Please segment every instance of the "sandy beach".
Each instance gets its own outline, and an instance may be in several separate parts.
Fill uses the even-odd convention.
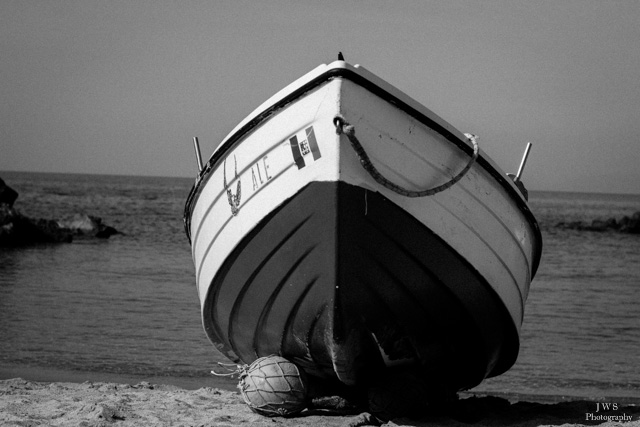
[[[374,425],[397,426],[522,426],[567,425],[640,426],[640,407],[632,404],[619,404],[603,412],[602,404],[591,401],[566,401],[551,403],[516,401],[502,397],[488,396],[465,396],[451,407],[427,411],[418,419],[399,418],[382,423],[367,414],[334,412],[326,410],[305,410],[298,416],[291,418],[268,418],[252,412],[243,402],[238,392],[222,388],[204,387],[192,390],[173,385],[153,384],[145,381],[134,384],[107,382],[37,382],[15,378],[0,381],[0,424],[8,426],[209,426],[332,426],[338,427]]]

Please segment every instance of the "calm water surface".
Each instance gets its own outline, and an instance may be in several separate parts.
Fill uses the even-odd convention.
[[[225,361],[207,340],[201,324],[190,248],[183,229],[182,210],[193,180],[189,179],[1,172],[0,177],[21,194],[14,207],[30,217],[56,219],[82,212],[96,216],[125,234],[105,240],[77,241],[71,244],[47,245],[17,249],[0,249],[0,366],[6,369],[22,366],[156,376],[207,377],[217,361]],[[477,390],[493,392],[582,396],[640,397],[640,236],[563,230],[553,227],[557,222],[623,216],[640,210],[640,196],[541,192],[532,192],[530,204],[542,227],[544,242],[543,258],[527,302],[518,363],[505,375],[485,381]]]

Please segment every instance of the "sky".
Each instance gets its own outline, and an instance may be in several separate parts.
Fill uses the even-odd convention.
[[[461,131],[478,134],[481,148],[506,172],[516,172],[527,141],[533,146],[522,178],[529,190],[640,193],[640,0],[430,0],[196,1],[137,0],[133,1],[1,0],[0,5],[0,170],[50,172],[195,177],[197,170],[191,138],[198,135],[205,160],[228,133],[264,100],[318,65],[334,61],[341,50],[349,63],[362,65],[430,109]]]

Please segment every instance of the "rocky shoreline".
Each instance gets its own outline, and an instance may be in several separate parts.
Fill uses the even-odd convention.
[[[4,181],[0,178],[0,247],[14,247],[45,243],[68,243],[76,239],[93,238],[106,239],[115,234],[120,234],[116,229],[103,223],[101,218],[83,213],[77,213],[67,218],[56,219],[31,218],[24,215],[14,208],[14,204],[18,197],[18,192],[7,185]]]
[[[631,234],[640,234],[640,210],[629,216],[624,216],[621,218],[595,219],[591,221],[582,221],[560,222],[556,224],[556,228],[577,230],[582,231],[606,232],[608,231]]]

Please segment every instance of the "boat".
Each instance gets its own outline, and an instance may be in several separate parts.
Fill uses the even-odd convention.
[[[274,95],[243,120],[226,136],[203,166],[198,143],[194,137],[200,169],[185,206],[185,229],[191,244],[204,331],[217,350],[236,364],[248,364],[262,356],[279,355],[297,364],[308,376],[356,387],[383,372],[415,370],[439,380],[449,392],[467,389],[508,370],[517,360],[525,302],[540,261],[542,246],[540,229],[530,209],[520,177],[506,174],[479,146],[476,136],[462,133],[420,103],[361,66],[338,60],[315,68]]]

